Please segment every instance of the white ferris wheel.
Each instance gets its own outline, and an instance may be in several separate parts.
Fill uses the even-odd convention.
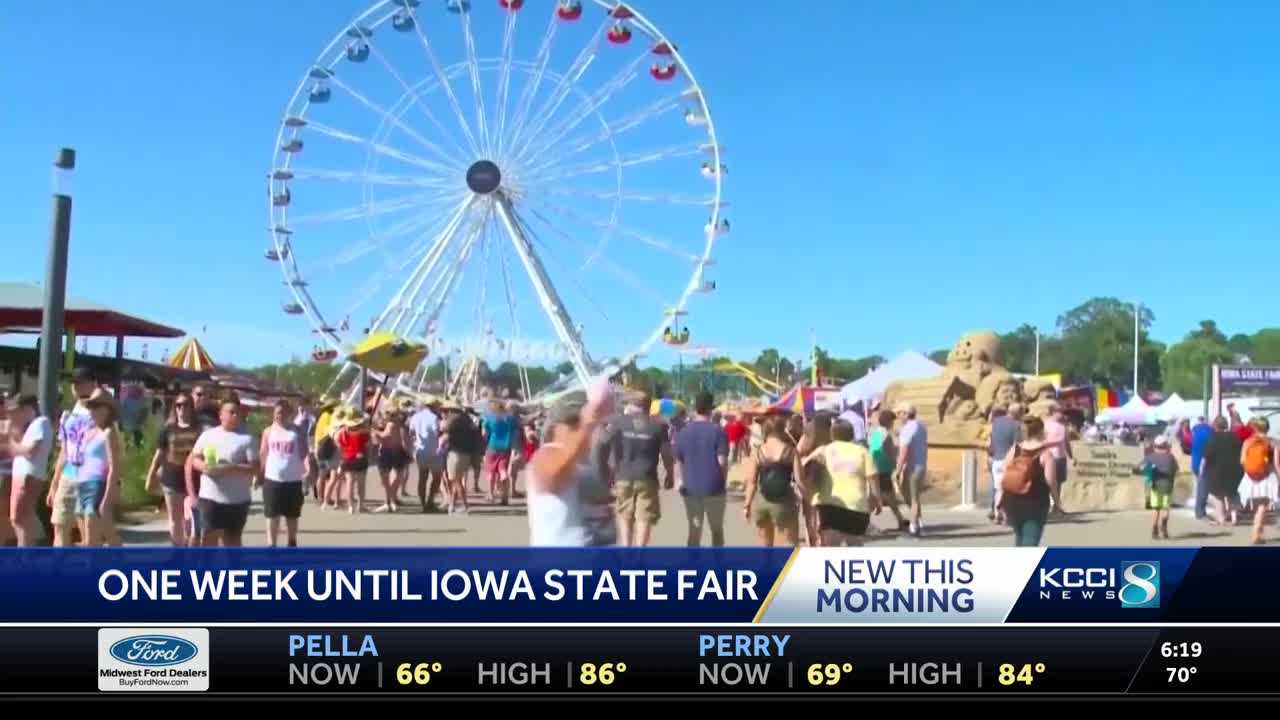
[[[269,178],[270,244],[264,255],[279,265],[292,298],[282,309],[311,323],[320,359],[336,357],[371,330],[387,331],[441,350],[521,365],[569,361],[577,381],[627,365],[659,342],[681,345],[690,339],[682,318],[693,295],[715,291],[713,250],[729,228],[721,193],[726,167],[705,93],[677,45],[629,4],[595,0],[382,0],[345,25],[304,74],[281,121]]]

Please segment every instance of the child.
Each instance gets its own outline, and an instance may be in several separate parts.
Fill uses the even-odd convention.
[[[1149,489],[1150,507],[1153,511],[1153,524],[1151,534],[1153,540],[1170,539],[1168,527],[1174,482],[1179,469],[1177,461],[1170,451],[1169,437],[1161,435],[1156,437],[1153,443],[1151,452],[1144,457],[1142,464],[1135,468],[1134,473],[1146,476]]]

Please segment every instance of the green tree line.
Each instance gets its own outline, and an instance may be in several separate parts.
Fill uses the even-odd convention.
[[[1067,384],[1099,383],[1119,388],[1132,386],[1135,306],[1110,297],[1093,298],[1059,316],[1053,329],[1038,329],[1027,323],[1001,335],[1002,363],[1013,372],[1032,374],[1036,369],[1036,345],[1038,336],[1041,373],[1060,372]],[[1205,368],[1214,363],[1280,364],[1280,328],[1263,328],[1251,334],[1225,335],[1213,320],[1204,320],[1171,346],[1151,338],[1148,332],[1156,317],[1150,307],[1138,309],[1139,347],[1139,381],[1142,389],[1200,398]],[[760,390],[743,378],[714,369],[731,358],[713,357],[688,364],[665,367],[630,367],[625,370],[631,386],[658,396],[688,397],[705,388],[722,395],[758,395]],[[808,378],[815,360],[823,375],[834,382],[855,380],[885,361],[881,354],[852,358],[836,357],[822,347],[816,348],[812,358],[788,358],[776,347],[762,349],[754,359],[738,359],[761,378],[784,388]],[[294,387],[310,394],[320,394],[330,385],[340,365],[320,364],[296,358],[286,364],[261,366],[250,371],[264,379]],[[515,396],[521,389],[520,367],[508,361],[495,367],[481,363],[480,383],[508,389]],[[572,366],[563,362],[555,368],[533,367],[525,368],[532,391],[538,393],[572,372]],[[426,376],[429,383],[442,383],[447,372],[442,359],[429,366]],[[945,363],[949,348],[928,353],[936,362]]]

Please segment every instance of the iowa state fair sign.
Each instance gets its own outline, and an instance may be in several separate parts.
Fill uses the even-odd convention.
[[[1274,366],[1219,366],[1219,388],[1222,393],[1246,393],[1255,394],[1260,392],[1280,394],[1280,367]]]

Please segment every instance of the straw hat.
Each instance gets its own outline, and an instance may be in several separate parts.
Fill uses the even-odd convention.
[[[89,399],[84,402],[85,406],[91,409],[95,407],[108,407],[114,411],[118,408],[114,397],[110,393],[100,388],[93,392]]]

